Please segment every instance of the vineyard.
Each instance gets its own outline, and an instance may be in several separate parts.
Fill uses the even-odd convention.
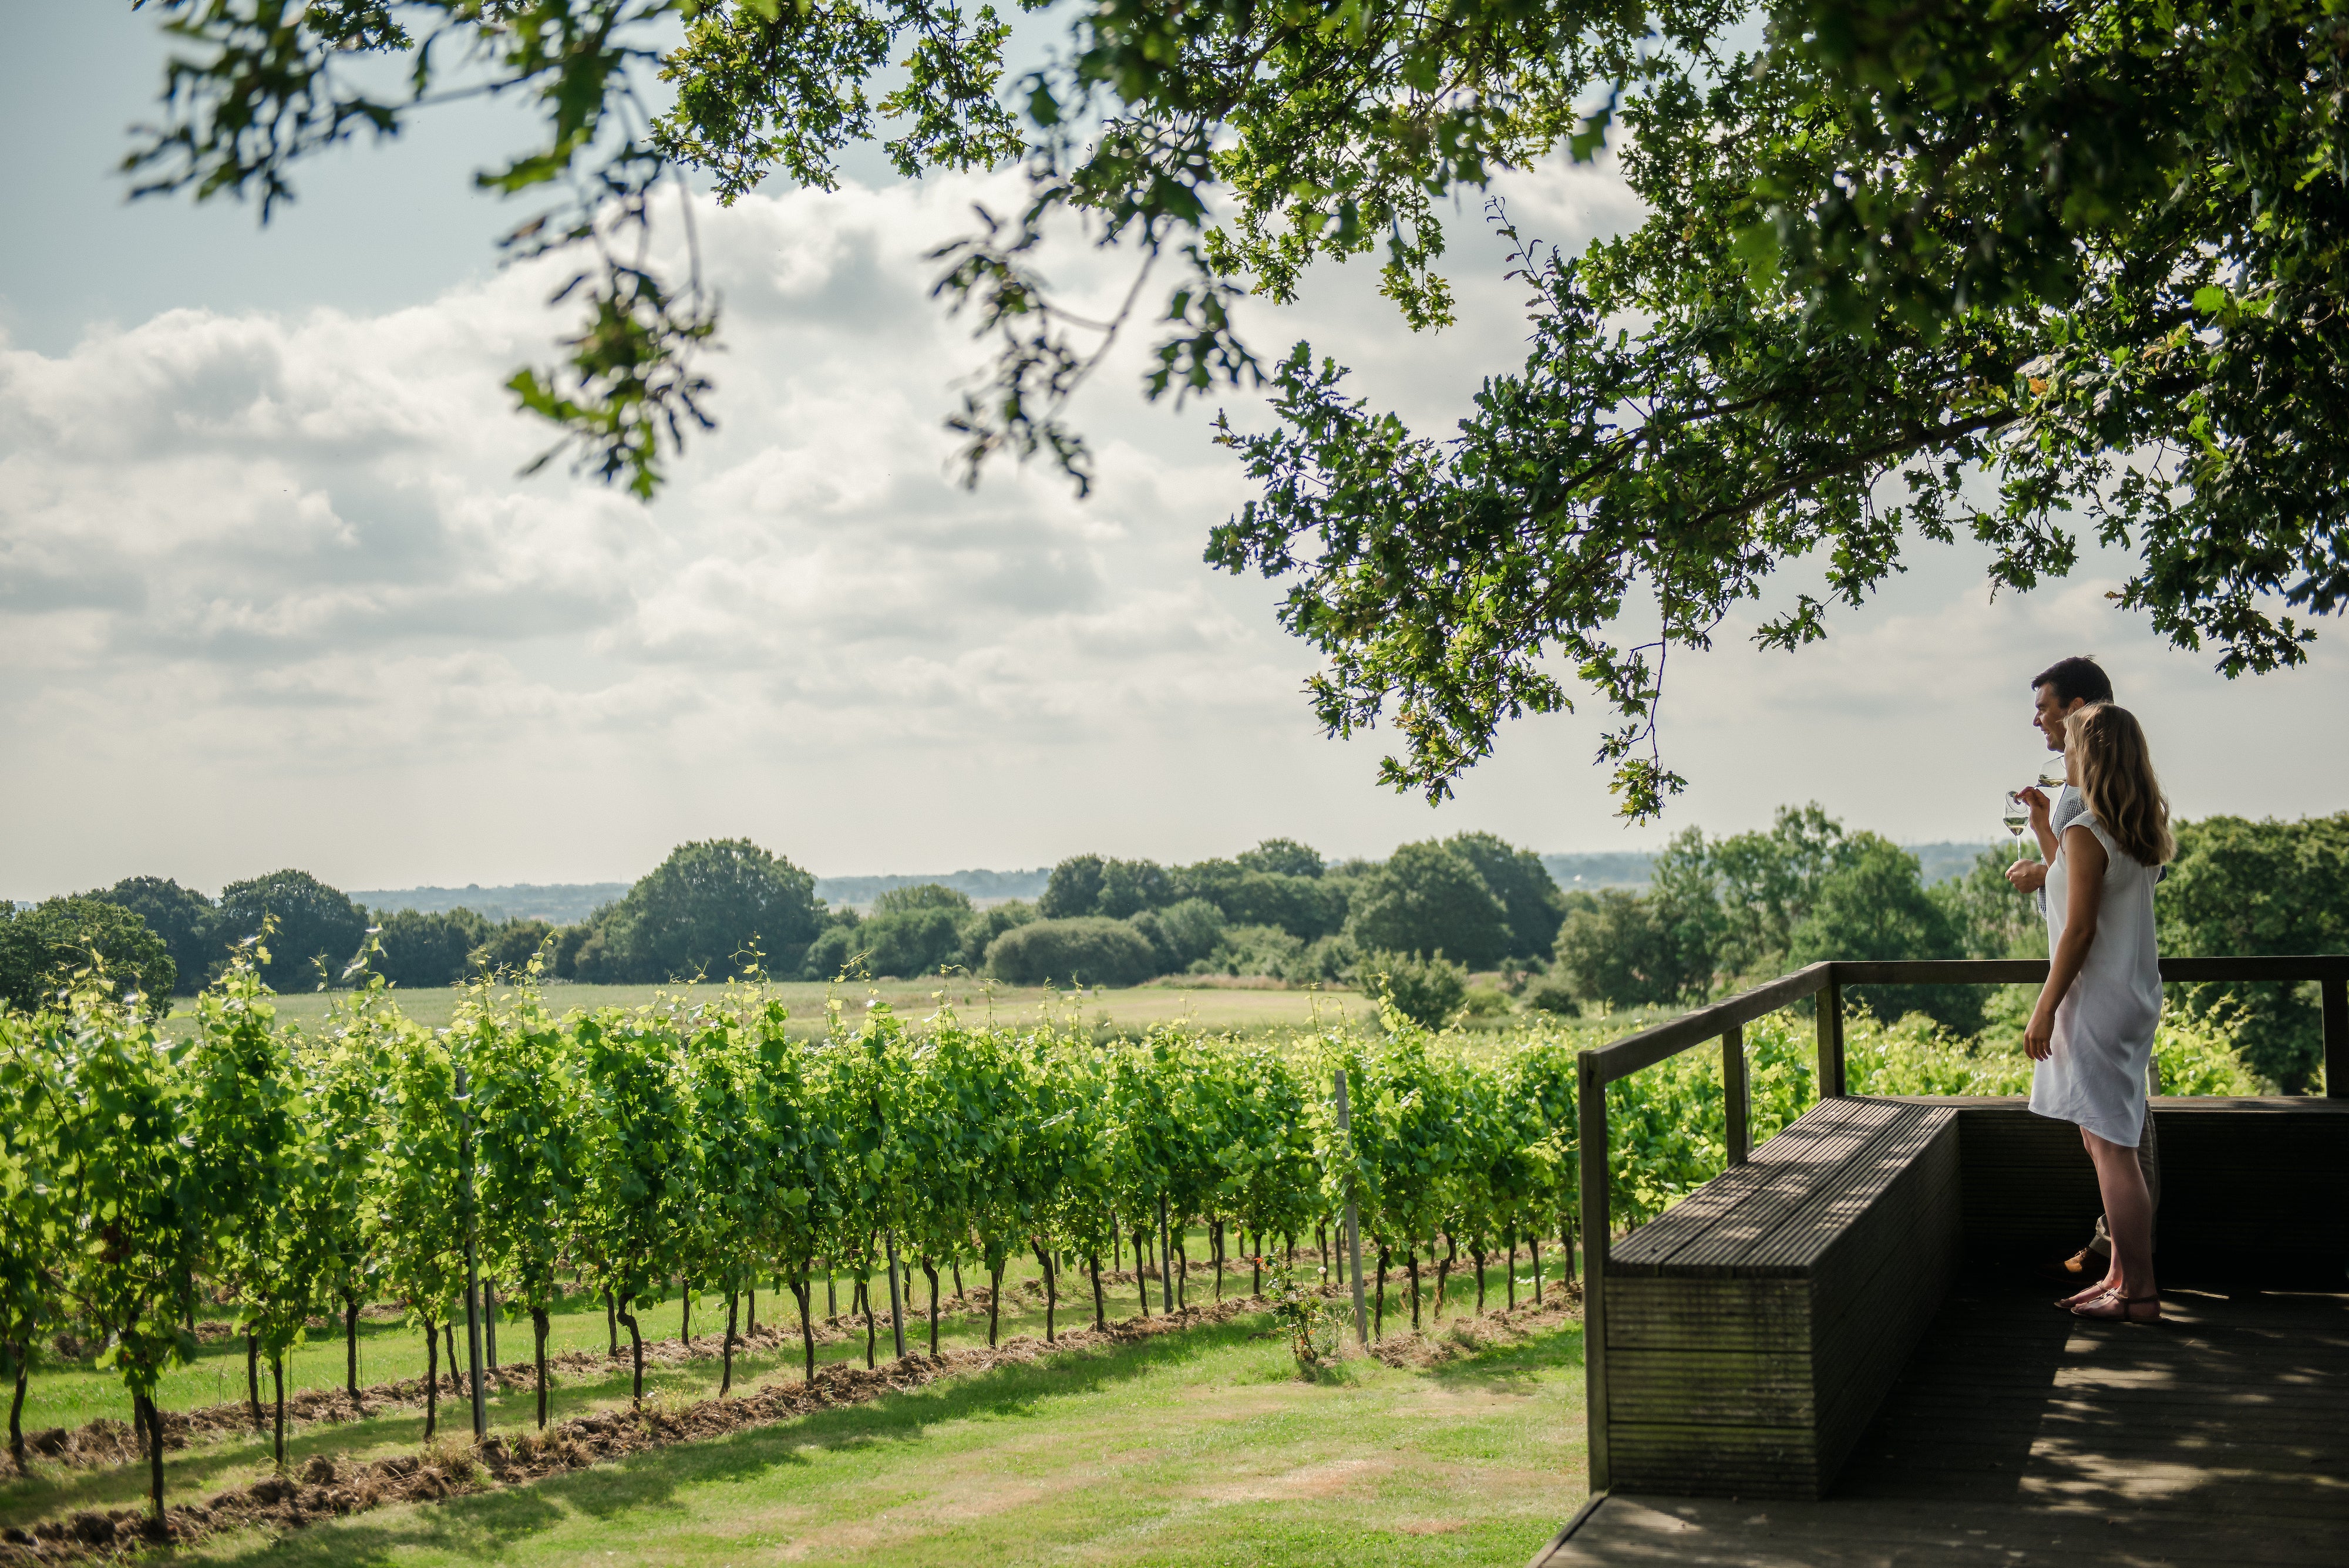
[[[741,1300],[762,1287],[790,1301],[804,1379],[815,1378],[818,1321],[862,1318],[865,1362],[937,1342],[940,1278],[985,1280],[992,1304],[1012,1258],[1033,1260],[1043,1284],[1047,1341],[1068,1321],[1162,1311],[1232,1277],[1262,1291],[1264,1256],[1314,1258],[1344,1282],[1336,1222],[1350,1197],[1359,1208],[1373,1325],[1411,1324],[1472,1274],[1481,1306],[1488,1257],[1553,1246],[1552,1278],[1574,1268],[1574,1054],[1606,1033],[1556,1025],[1501,1039],[1429,1033],[1391,1014],[1382,1032],[1331,1027],[1268,1044],[1167,1030],[1102,1044],[1089,1031],[968,1025],[946,1007],[919,1021],[834,998],[821,1038],[793,1037],[781,1003],[753,981],[700,1002],[555,1015],[533,983],[473,987],[445,1030],[419,1026],[371,975],[309,1028],[281,1023],[248,951],[198,1002],[193,1033],[168,1040],[147,1012],[88,975],[36,1015],[0,1018],[0,1091],[6,1095],[0,1331],[15,1369],[11,1449],[23,1469],[22,1404],[39,1348],[59,1335],[91,1344],[130,1396],[159,1514],[164,1480],[158,1379],[193,1355],[196,1319],[229,1312],[274,1384],[278,1459],[284,1461],[284,1360],[320,1319],[343,1324],[355,1397],[361,1311],[388,1301],[426,1340],[429,1376],[464,1323],[469,1277],[532,1344],[539,1424],[546,1422],[548,1314],[582,1290],[600,1298],[642,1399],[647,1308],[683,1282],[726,1300],[727,1387]],[[1695,1053],[1610,1089],[1618,1224],[1657,1211],[1720,1169],[1724,1117],[1718,1061]],[[1899,1092],[2011,1092],[2021,1058],[1978,1052],[1916,1023],[1883,1029],[1861,1016],[1848,1036],[1854,1086]],[[1809,1021],[1779,1014],[1749,1031],[1754,1137],[1766,1137],[1813,1097]],[[2164,1053],[2208,1076],[2225,1040],[2171,1031]],[[1331,1080],[1350,1080],[1350,1127],[1338,1125]],[[1196,1243],[1213,1286],[1189,1278]]]

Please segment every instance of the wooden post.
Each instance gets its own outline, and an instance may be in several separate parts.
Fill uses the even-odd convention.
[[[1609,1245],[1609,1167],[1605,1090],[1596,1051],[1586,1050],[1578,1054],[1578,1179],[1583,1254],[1582,1273],[1588,1489],[1596,1496],[1610,1485],[1608,1429],[1606,1273]]]
[[[1174,1289],[1172,1271],[1171,1234],[1167,1201],[1163,1192],[1157,1200],[1160,1238],[1160,1267],[1162,1288],[1162,1312],[1171,1314],[1174,1309]]]
[[[1346,1255],[1350,1255],[1351,1291],[1358,1343],[1367,1347],[1369,1336],[1361,1268],[1361,1254],[1357,1202],[1350,1172],[1344,1214],[1346,1254],[1341,1254],[1341,1267]],[[1346,1072],[1341,1068],[1336,1071],[1334,1079],[1337,1125],[1350,1158],[1350,1125]]]
[[[2320,981],[2326,1088],[2327,1098],[2349,1098],[2349,979],[2337,976]]]
[[[1722,1043],[1725,1096],[1727,1163],[1733,1167],[1746,1163],[1750,1147],[1750,1098],[1746,1063],[1744,1053],[1742,1025],[1733,1025],[1722,1034]]]
[[[1843,1012],[1840,982],[1831,977],[1818,994],[1816,1018],[1818,1093],[1822,1099],[1845,1097],[1846,1088],[1843,1042]]]

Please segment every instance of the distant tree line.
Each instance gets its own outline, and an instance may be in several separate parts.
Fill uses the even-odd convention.
[[[1287,982],[1373,985],[1422,1022],[1442,1022],[1470,999],[1469,972],[1495,972],[1547,1011],[1686,1006],[1822,959],[2044,957],[2045,933],[2034,904],[2005,882],[2008,854],[1985,852],[1965,877],[1926,885],[1917,857],[1873,833],[1850,830],[1814,805],[1780,809],[1770,829],[1713,838],[1689,828],[1657,856],[1648,888],[1562,892],[1537,856],[1482,832],[1400,846],[1387,860],[1328,862],[1309,846],[1283,837],[1226,858],[1175,866],[1080,854],[1056,865],[1039,900],[978,907],[966,893],[934,882],[885,891],[868,914],[824,906],[808,872],[742,838],[684,844],[620,898],[570,926],[523,918],[496,923],[471,910],[370,912],[306,873],[291,869],[229,885],[217,899],[153,877],[0,914],[0,995],[21,1010],[94,950],[153,1003],[195,991],[223,970],[233,944],[274,923],[262,978],[282,992],[336,981],[372,925],[380,931],[379,971],[410,990],[525,965],[543,949],[554,978],[608,984],[730,978],[758,969],[777,978],[909,977],[956,968],[1025,985],[1053,981],[1122,986],[1168,974],[1262,976]],[[2349,949],[2349,814],[2291,823],[2220,817],[2179,825],[2179,856],[2158,896],[2163,951],[2190,954],[2333,953]],[[2313,987],[2236,984],[2179,988],[2178,1001],[2199,1013],[2227,1012],[2252,1069],[2292,1093],[2311,1084],[2321,1061],[2321,1023]],[[1920,1012],[1962,1034],[1982,1026],[1986,987],[1855,987],[1853,1000],[1887,1019]]]

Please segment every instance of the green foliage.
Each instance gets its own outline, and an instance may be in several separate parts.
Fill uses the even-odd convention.
[[[163,942],[175,968],[177,994],[191,995],[202,987],[213,968],[225,958],[226,949],[217,931],[217,911],[210,898],[171,879],[145,876],[124,878],[107,889],[91,891],[86,898],[115,905],[139,916]]]
[[[1283,837],[1262,840],[1255,848],[1239,853],[1234,859],[1244,869],[1269,875],[1317,878],[1324,875],[1325,864],[1319,853],[1299,841]]]
[[[267,921],[272,933],[267,948],[272,956],[261,965],[260,978],[273,990],[312,989],[318,984],[322,964],[327,975],[338,974],[362,944],[368,923],[365,910],[343,894],[304,871],[288,869],[228,885],[220,895],[218,929],[226,943],[257,937]]]
[[[1374,951],[1364,954],[1359,967],[1366,983],[1386,1006],[1405,1020],[1427,1029],[1440,1029],[1460,1011],[1468,995],[1467,972],[1462,965],[1448,961],[1440,950],[1426,955]]]
[[[1353,889],[1347,933],[1364,951],[1428,954],[1442,950],[1473,969],[1493,968],[1516,946],[1502,903],[1468,857],[1444,844],[1428,841],[1400,846],[1389,860],[1361,875]]]
[[[1030,985],[1050,982],[1117,986],[1135,985],[1155,972],[1155,956],[1148,940],[1128,922],[1098,917],[1062,919],[1045,919],[1019,926],[995,940],[988,953],[988,972],[1014,984]]]
[[[642,983],[697,976],[730,977],[758,966],[752,950],[763,954],[765,965],[789,973],[798,969],[821,924],[811,874],[743,839],[703,841],[681,846],[595,921],[597,929],[580,948],[576,964],[579,979]]]
[[[50,898],[26,910],[0,906],[0,1002],[27,1012],[51,1002],[80,974],[107,981],[159,1016],[167,1010],[178,972],[165,944],[137,913],[111,901],[72,897]]]
[[[1477,832],[1458,834],[1444,841],[1444,846],[1472,865],[1501,904],[1510,934],[1509,958],[1539,961],[1550,952],[1566,911],[1564,895],[1538,856],[1532,851],[1518,849],[1493,834]]]
[[[1551,1012],[1571,1012],[1582,1002],[1616,1007],[1669,1004],[1705,995],[1712,981],[1710,950],[1702,945],[1692,953],[1681,943],[1685,929],[1669,919],[1670,904],[1664,898],[1639,896],[1621,888],[1602,888],[1594,893],[1578,889],[1567,896],[1567,912],[1556,938],[1553,975],[1536,989],[1537,1005]]]
[[[1225,941],[1226,929],[1223,912],[1205,898],[1187,898],[1156,911],[1145,911],[1133,917],[1131,922],[1151,945],[1157,972],[1173,974],[1189,971],[1195,964],[1205,964]]]
[[[1266,1293],[1277,1329],[1286,1340],[1299,1367],[1309,1371],[1336,1360],[1341,1334],[1350,1327],[1350,1313],[1340,1302],[1319,1293],[1318,1281],[1302,1280],[1286,1260],[1274,1262],[1268,1277]]]
[[[512,918],[496,926],[466,956],[464,972],[523,974],[552,938],[555,941],[553,971],[561,974],[561,937],[548,921],[534,918]]]
[[[1961,956],[1974,959],[2038,958],[2047,955],[2046,929],[2033,898],[2017,893],[2005,877],[2006,868],[2023,857],[2020,845],[2011,849],[1994,847],[1981,853],[1963,875],[1931,885],[1927,892],[1946,913]]]
[[[2349,950],[2349,813],[2288,823],[2221,816],[2178,825],[2178,854],[2156,900],[2163,952],[2198,956],[2320,953]],[[2289,1093],[2302,1092],[2316,1082],[2323,1064],[2321,1016],[2314,985],[2233,982],[2173,987],[2173,999],[2199,1014],[2226,1012],[2235,1021],[2250,1065]]]
[[[460,982],[471,970],[473,951],[492,940],[493,929],[487,919],[472,911],[461,908],[443,912],[423,913],[409,909],[378,919],[381,951],[378,969],[391,984],[414,988],[447,986]],[[530,922],[539,929],[545,929],[543,922]]]
[[[958,916],[967,916],[973,911],[974,906],[968,895],[956,888],[935,882],[884,890],[874,900],[874,914],[877,916],[905,913],[925,909],[943,909]]]
[[[1966,956],[1944,905],[1928,895],[1916,857],[1874,834],[1861,833],[1843,840],[1844,862],[1820,878],[1807,911],[1791,935],[1786,962],[1790,969],[1822,960],[1951,959]],[[1888,1016],[1920,1011],[1962,1035],[1981,1027],[1981,989],[1967,985],[1856,986],[1847,992],[1854,1002]]]
[[[874,976],[906,978],[937,972],[941,967],[963,961],[963,923],[952,908],[929,906],[879,912],[863,922],[854,931],[854,946],[864,953],[866,968]]]

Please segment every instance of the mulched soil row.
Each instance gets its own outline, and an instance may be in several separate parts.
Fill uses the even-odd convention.
[[[364,1386],[356,1402],[345,1389],[305,1389],[287,1395],[287,1430],[316,1423],[336,1424],[427,1404],[426,1378],[420,1376]],[[26,1433],[26,1449],[31,1455],[77,1468],[105,1468],[144,1460],[133,1426],[102,1417],[76,1428],[52,1428]],[[162,1414],[166,1452],[256,1432],[250,1405],[241,1400]],[[643,1351],[647,1368],[719,1360],[722,1355],[722,1334],[697,1337],[689,1347],[673,1338],[647,1339]],[[605,1378],[628,1368],[631,1357],[625,1343],[617,1355],[577,1350],[550,1357],[549,1367],[558,1384],[566,1376]],[[794,1318],[782,1326],[763,1323],[755,1334],[737,1333],[737,1355],[776,1354],[799,1350],[802,1340]],[[968,1324],[987,1318],[990,1291],[982,1283],[969,1288],[961,1301],[941,1296],[939,1321]],[[862,1317],[843,1316],[814,1323],[812,1336],[820,1347],[860,1341],[866,1334]],[[534,1388],[533,1371],[526,1360],[484,1374],[487,1386],[508,1394]],[[1005,1305],[1030,1311],[1045,1299],[1041,1282],[1032,1280],[1005,1293]],[[1091,1314],[1090,1282],[1076,1274],[1077,1294],[1061,1297],[1061,1313],[1069,1317]],[[908,1343],[926,1332],[926,1291],[905,1307]],[[465,1397],[461,1375],[444,1374],[439,1380],[443,1399]],[[875,1336],[885,1341],[889,1334],[885,1309],[875,1314]],[[1132,1272],[1118,1276],[1103,1272],[1104,1293],[1113,1282],[1133,1285]],[[268,1432],[272,1407],[264,1391],[260,1432]],[[885,1298],[885,1282],[875,1286],[875,1298]],[[528,1346],[526,1330],[514,1343]]]
[[[730,1397],[578,1417],[513,1440],[493,1436],[477,1449],[443,1441],[419,1454],[361,1464],[315,1455],[297,1474],[273,1478],[200,1501],[171,1506],[160,1526],[139,1509],[85,1511],[34,1528],[0,1531],[0,1568],[117,1556],[163,1542],[183,1544],[241,1529],[285,1530],[398,1502],[431,1501],[529,1481],[678,1443],[701,1440],[919,1388],[946,1377],[1032,1363],[1053,1352],[1125,1345],[1219,1323],[1264,1304],[1255,1298],[1231,1297],[1223,1303],[1061,1334],[1054,1345],[1023,1334],[995,1346],[956,1349],[934,1357],[916,1352],[872,1370],[851,1365],[820,1367],[812,1383],[779,1379]]]

